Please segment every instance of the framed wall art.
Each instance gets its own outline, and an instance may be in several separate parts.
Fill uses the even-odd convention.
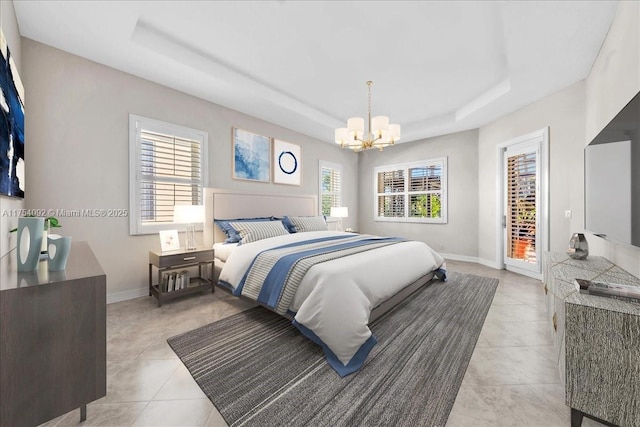
[[[275,139],[274,138],[273,147],[274,181],[275,184],[302,185],[302,167],[301,146]]]
[[[159,234],[161,246],[161,251],[163,252],[167,251],[180,250],[180,245],[179,238],[177,230],[160,230]]]
[[[232,132],[233,154],[233,163],[232,170],[234,179],[248,180],[260,182],[270,182],[271,166],[270,160],[271,138],[246,131],[237,128],[233,128]]]
[[[25,140],[24,125],[25,121],[24,100],[24,89],[17,68],[2,31],[0,29],[0,48],[2,55],[0,62],[0,85],[2,100],[2,114],[0,114],[0,194],[15,197],[24,198],[25,184],[24,179],[25,175],[24,146]]]

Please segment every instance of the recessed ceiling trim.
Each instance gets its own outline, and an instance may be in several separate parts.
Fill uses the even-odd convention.
[[[131,41],[138,45],[181,64],[195,69],[227,85],[232,85],[236,88],[240,88],[247,93],[261,98],[328,128],[338,127],[342,121],[321,111],[257,80],[256,78],[225,64],[208,54],[147,23],[143,19],[139,19],[131,35]]]
[[[511,80],[508,76],[506,79],[488,90],[465,105],[457,110],[455,113],[455,120],[460,121],[470,115],[480,110],[511,91]]]

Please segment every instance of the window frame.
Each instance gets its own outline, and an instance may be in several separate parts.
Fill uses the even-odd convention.
[[[129,203],[130,235],[141,235],[154,234],[162,230],[179,229],[179,223],[167,222],[148,224],[143,224],[141,220],[140,201],[140,183],[142,165],[141,152],[140,131],[144,129],[149,131],[197,141],[200,142],[200,169],[201,173],[199,184],[203,191],[208,182],[208,132],[133,114],[129,114]],[[201,231],[204,224],[196,224],[196,230]],[[204,194],[202,194],[202,202],[204,202]]]
[[[338,192],[330,192],[325,194],[336,195],[338,199],[340,204],[339,206],[344,206],[343,193],[343,183],[344,173],[342,165],[337,163],[330,162],[322,160],[319,160],[319,167],[318,171],[319,175],[319,189],[318,193],[319,203],[318,202],[319,215],[325,215],[323,211],[323,196],[325,193],[323,192],[322,177],[323,179],[322,172],[323,168],[326,169],[331,169],[338,172],[340,176],[339,188]],[[326,214],[327,219],[334,219],[328,214]]]
[[[448,205],[447,201],[448,189],[448,167],[447,156],[411,162],[377,166],[374,169],[373,177],[374,205],[374,221],[383,222],[422,223],[445,224],[448,222]],[[421,191],[409,191],[409,169],[421,167],[430,167],[439,165],[442,169],[441,186],[441,190]],[[438,218],[427,218],[409,217],[409,202],[411,194],[428,194],[441,193],[441,216]],[[392,194],[404,196],[404,217],[387,217],[378,215],[379,209],[379,196]],[[404,170],[404,191],[395,193],[378,193],[378,174],[384,172],[391,172]]]

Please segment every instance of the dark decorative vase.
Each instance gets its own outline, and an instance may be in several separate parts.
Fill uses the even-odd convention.
[[[588,243],[583,233],[574,233],[571,238],[569,244],[569,249],[568,253],[571,258],[575,259],[582,260],[586,259],[589,253],[588,248]]]

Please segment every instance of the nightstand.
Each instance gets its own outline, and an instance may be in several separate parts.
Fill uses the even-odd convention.
[[[156,251],[149,251],[149,295],[155,296],[158,300],[159,308],[164,301],[209,289],[214,292],[213,274],[214,270],[214,250],[210,248],[198,248],[194,250]],[[198,267],[198,276],[193,276],[189,267]],[[153,267],[157,268],[157,281],[153,282]],[[207,269],[210,264],[210,271],[207,276]],[[189,273],[183,274],[184,269]]]

